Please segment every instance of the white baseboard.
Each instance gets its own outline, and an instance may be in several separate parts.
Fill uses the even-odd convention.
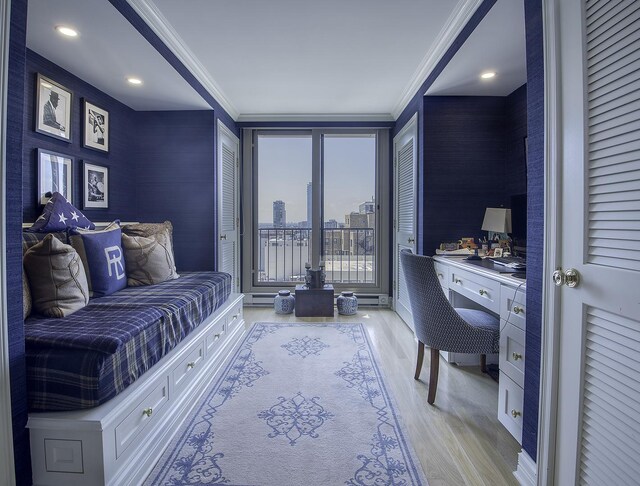
[[[521,486],[537,486],[537,466],[534,460],[523,449],[518,456],[518,463],[517,470],[513,474]]]

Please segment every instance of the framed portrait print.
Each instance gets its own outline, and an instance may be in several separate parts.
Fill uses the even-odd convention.
[[[108,192],[109,188],[108,171],[107,167],[92,164],[85,161],[83,165],[83,209],[108,208]]]
[[[36,86],[36,104],[35,131],[56,138],[67,141],[71,141],[71,122],[72,100],[72,92],[61,85],[37,73]]]
[[[47,203],[53,192],[60,192],[68,201],[72,202],[72,157],[62,154],[42,149],[37,149],[38,182],[37,187],[38,204],[43,205]]]
[[[83,102],[83,146],[105,152],[109,152],[109,112],[95,105],[84,99]]]

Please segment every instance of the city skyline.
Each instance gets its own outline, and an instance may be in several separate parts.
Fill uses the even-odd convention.
[[[307,221],[307,186],[311,178],[311,136],[266,136],[258,137],[258,220],[261,225],[273,223],[273,202],[281,199],[285,204],[288,221],[292,223]],[[352,211],[358,211],[359,205],[366,201],[370,201],[375,193],[375,137],[363,137],[325,136],[324,151],[324,221],[333,219],[343,223],[345,215]]]

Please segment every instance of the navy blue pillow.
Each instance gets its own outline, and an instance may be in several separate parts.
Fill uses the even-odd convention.
[[[69,228],[73,228],[78,227],[93,230],[95,226],[85,215],[68,201],[63,195],[58,192],[54,192],[52,196],[45,206],[42,214],[28,230],[32,232],[54,232],[65,231]]]
[[[89,292],[92,297],[99,297],[109,295],[126,287],[127,283],[124,256],[121,244],[121,230],[118,223],[114,222],[103,230],[95,231],[72,229],[70,239],[71,244],[78,253],[84,265],[89,285]]]

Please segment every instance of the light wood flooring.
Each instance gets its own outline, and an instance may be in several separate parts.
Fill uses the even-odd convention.
[[[512,474],[517,465],[517,455],[521,448],[517,442],[497,420],[498,384],[487,375],[482,374],[478,367],[459,367],[440,360],[440,373],[437,394],[434,406],[427,405],[429,366],[429,353],[425,352],[425,359],[420,380],[414,380],[417,345],[412,332],[392,310],[361,308],[356,316],[340,316],[336,313],[335,318],[297,318],[293,315],[277,316],[271,307],[245,307],[245,319],[248,325],[257,322],[362,322],[366,327],[379,356],[387,384],[391,389],[412,444],[418,456],[430,486],[457,486],[468,485],[479,486],[518,485]]]

